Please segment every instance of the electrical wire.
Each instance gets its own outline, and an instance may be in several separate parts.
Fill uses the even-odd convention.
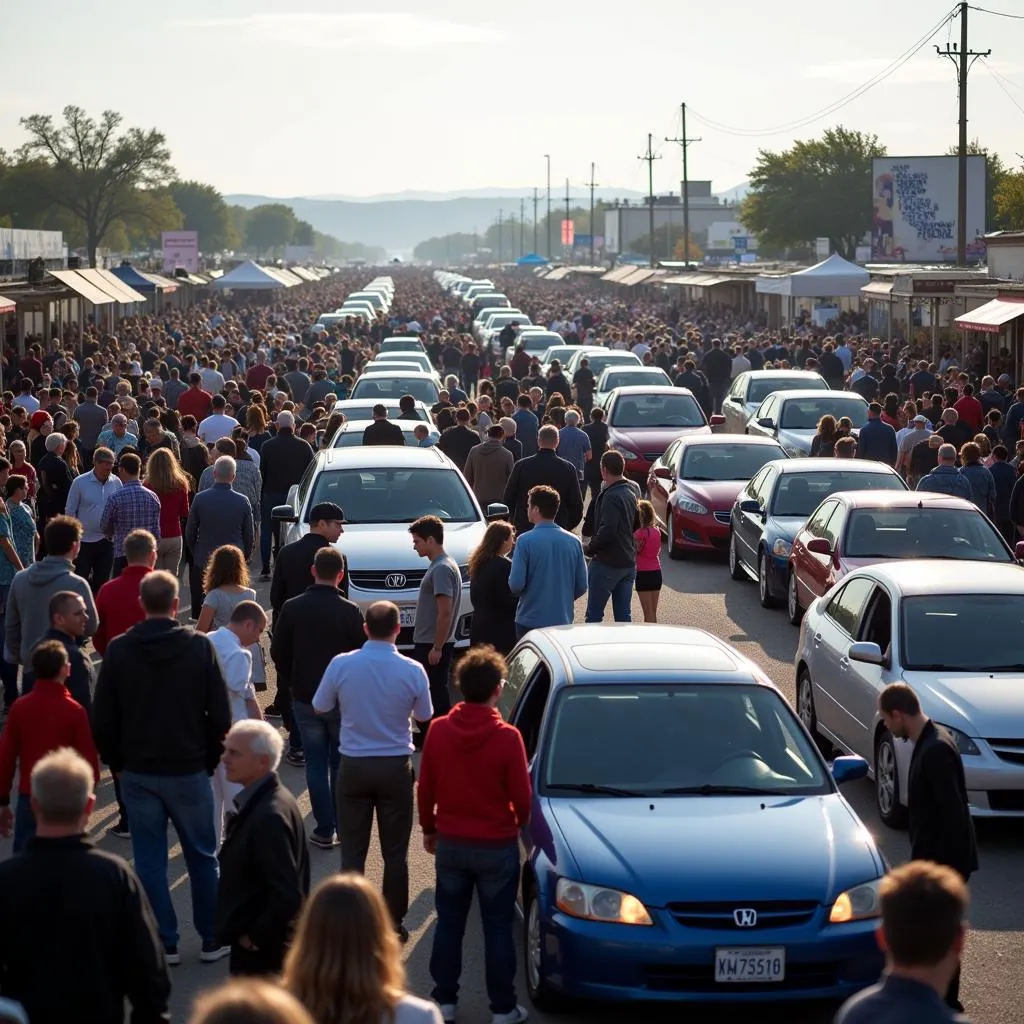
[[[835,112],[857,99],[892,75],[911,59],[934,38],[937,33],[957,16],[958,8],[954,7],[935,25],[906,51],[887,66],[854,90],[825,107],[796,121],[767,128],[750,129],[726,125],[704,116],[688,105],[687,110],[699,121],[721,132],[742,137],[752,137],[776,135],[803,128]]]
[[[1003,83],[1003,77],[999,72],[995,71],[987,61],[984,61],[985,68],[1001,90],[1015,107],[1024,115],[1024,107],[1009,91]]]
[[[996,11],[978,7],[972,5],[968,9],[978,12],[1014,20],[1024,20],[1024,15],[1012,14],[1006,12]]]

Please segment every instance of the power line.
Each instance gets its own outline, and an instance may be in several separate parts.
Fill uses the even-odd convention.
[[[653,134],[648,134],[647,141],[647,150],[645,154],[639,156],[637,160],[648,162],[648,192],[649,214],[649,245],[650,259],[649,264],[652,269],[656,266],[656,260],[654,248],[654,234],[655,214],[653,178],[653,161],[662,159],[660,155],[656,155],[653,150]]]
[[[1012,14],[1004,12],[991,10],[974,6],[969,9],[982,13],[1014,20],[1024,20],[1024,15]]]
[[[1005,85],[1001,75],[992,68],[988,61],[984,61],[984,65],[986,69],[998,86],[1016,108],[1024,115],[1024,107],[1008,90]]]
[[[956,16],[958,8],[954,7],[935,25],[906,51],[887,66],[854,90],[825,107],[799,120],[766,128],[741,128],[727,125],[709,118],[690,108],[690,113],[699,120],[718,131],[743,137],[769,136],[800,129],[835,112],[857,99],[888,78],[903,66],[928,44],[941,29]]]

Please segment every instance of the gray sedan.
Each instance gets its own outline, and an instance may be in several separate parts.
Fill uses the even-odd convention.
[[[810,390],[776,392],[764,400],[745,430],[746,434],[770,437],[778,441],[791,457],[809,456],[819,420],[826,415],[832,415],[837,419],[849,417],[855,434],[867,419],[868,403],[861,396],[849,392]]]

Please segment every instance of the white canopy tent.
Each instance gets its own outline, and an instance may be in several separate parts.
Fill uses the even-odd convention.
[[[267,268],[262,267],[250,260],[242,263],[220,277],[211,282],[210,287],[215,290],[272,290],[285,288],[291,286],[284,279]]]
[[[861,288],[868,284],[870,275],[867,270],[842,258],[839,254],[834,254],[814,266],[787,275],[775,276],[758,276],[756,283],[756,292],[764,294],[774,294],[798,298],[831,298],[859,296]]]

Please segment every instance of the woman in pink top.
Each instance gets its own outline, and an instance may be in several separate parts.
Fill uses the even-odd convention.
[[[662,575],[660,557],[662,539],[660,530],[656,523],[656,515],[653,505],[648,500],[642,500],[637,503],[640,527],[634,534],[636,545],[636,589],[646,623],[657,623],[657,610],[662,584]]]

